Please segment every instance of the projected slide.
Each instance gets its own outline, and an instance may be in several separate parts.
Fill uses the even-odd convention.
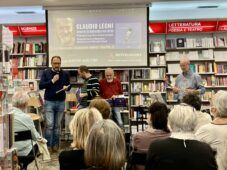
[[[62,58],[62,67],[76,67],[80,65],[84,65],[96,67],[117,66],[147,66],[147,19],[146,8],[135,8],[133,9],[114,9],[82,10],[70,10],[48,11],[48,28],[49,50],[49,58],[55,55],[60,55]]]

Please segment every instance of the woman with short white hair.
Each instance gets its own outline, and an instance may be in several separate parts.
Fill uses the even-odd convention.
[[[22,91],[16,91],[12,97],[12,105],[13,107],[11,111],[10,112],[14,114],[14,124],[13,129],[14,127],[14,132],[18,132],[27,130],[31,130],[31,132],[34,142],[39,141],[44,142],[42,139],[42,138],[35,128],[34,123],[32,119],[29,115],[25,113],[27,108],[27,105],[29,98],[26,92]],[[33,155],[32,150],[31,141],[27,140],[24,141],[19,141],[14,143],[14,147],[17,148],[19,161],[22,165],[23,170],[24,169],[27,169],[27,165],[30,163],[35,159],[30,159],[32,158],[28,155]],[[36,144],[34,147],[36,152],[38,151],[38,147]],[[25,156],[29,156],[29,158],[27,157]],[[22,156],[24,157],[19,157]]]
[[[197,130],[196,135],[197,139],[203,142],[207,143],[211,146],[214,151],[217,151],[218,147],[223,143],[223,141],[227,139],[227,92],[225,91],[220,92],[216,93],[212,102],[212,111],[215,116],[213,121],[210,123],[201,127]]]
[[[182,169],[186,170],[199,169],[216,170],[217,168],[214,155],[212,150],[209,145],[196,140],[193,132],[196,125],[196,114],[193,107],[183,103],[175,106],[170,113],[168,119],[169,125],[172,132],[170,137],[166,139],[158,140],[152,142],[148,151],[147,156],[146,170],[150,170],[175,169],[175,170]]]

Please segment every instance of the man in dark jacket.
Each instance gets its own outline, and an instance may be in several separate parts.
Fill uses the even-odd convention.
[[[60,126],[63,115],[63,114],[65,107],[65,99],[66,95],[65,91],[71,90],[70,89],[70,83],[68,74],[60,68],[61,64],[61,57],[59,56],[53,56],[51,60],[51,62],[52,68],[47,69],[44,71],[40,81],[39,88],[40,90],[45,89],[45,93],[44,97],[45,101],[44,107],[45,111],[45,116],[46,126],[45,137],[48,141],[47,145],[48,145],[50,151],[53,152],[57,152],[59,147]]]

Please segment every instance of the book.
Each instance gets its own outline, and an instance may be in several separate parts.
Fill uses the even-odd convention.
[[[177,38],[176,41],[177,47],[185,47],[185,38]]]

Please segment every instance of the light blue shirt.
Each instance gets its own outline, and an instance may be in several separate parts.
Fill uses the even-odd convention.
[[[182,99],[185,94],[185,90],[188,89],[193,89],[198,90],[199,94],[204,94],[205,92],[205,88],[202,81],[201,76],[196,73],[190,71],[185,75],[182,74],[184,73],[179,74],[176,78],[175,86],[180,89],[180,93],[179,91],[178,94],[175,94],[175,99],[180,100]]]
[[[11,111],[9,112],[14,114],[14,132],[17,132],[27,130],[31,130],[32,137],[34,141],[33,144],[35,144],[37,140],[41,138],[40,134],[37,131],[34,125],[34,123],[30,116],[29,115],[25,113],[21,110],[17,108],[13,107]],[[30,140],[25,140],[27,141],[23,141],[15,142],[13,146],[13,147],[17,148],[18,154],[18,156],[27,156],[32,149],[31,142]]]

